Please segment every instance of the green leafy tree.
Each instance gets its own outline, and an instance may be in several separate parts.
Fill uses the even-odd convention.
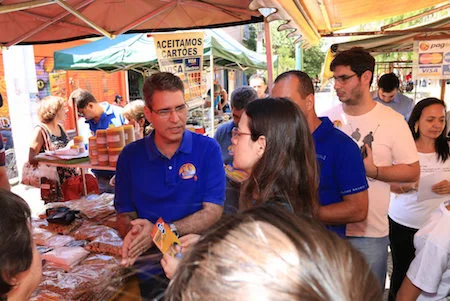
[[[251,50],[256,51],[256,40],[257,36],[256,32],[256,28],[255,24],[249,24],[248,27],[248,38],[242,40],[245,47]]]

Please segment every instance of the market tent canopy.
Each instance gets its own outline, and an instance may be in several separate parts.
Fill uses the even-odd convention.
[[[325,0],[321,1],[313,0],[253,0],[250,5],[250,9],[270,8],[274,8],[271,15],[267,16],[269,20],[285,20],[288,22],[281,26],[280,30],[285,29],[291,31],[290,36],[298,38],[305,41],[306,45],[311,44],[317,44],[320,38],[336,31],[371,22],[381,20],[441,4],[448,4],[449,1],[437,0],[423,0],[419,1],[403,0],[367,0],[358,2],[345,0]]]
[[[51,43],[66,41],[83,38],[102,36],[112,38],[126,32],[131,33],[143,32],[172,31],[182,29],[193,29],[221,27],[263,21],[261,14],[257,11],[251,11],[248,7],[251,0],[211,0],[207,1],[197,0],[112,0],[3,0],[0,6],[0,45],[7,46],[18,44],[28,44]]]
[[[83,45],[55,52],[54,59],[55,70],[101,70],[111,72],[130,69],[138,70],[142,71],[146,69],[157,69],[157,58],[152,36],[147,34],[126,34],[118,36],[116,39],[112,40],[105,38]],[[225,31],[218,29],[205,29],[204,58],[208,60],[211,52],[214,58],[214,63],[221,66],[237,68],[243,68],[250,67],[260,69],[267,69],[265,55],[259,54],[246,48],[230,36]]]
[[[405,30],[405,33],[392,35],[378,36],[369,38],[334,44],[330,47],[330,51],[335,52],[347,50],[353,47],[361,47],[375,55],[382,53],[399,52],[413,52],[413,43],[415,39],[440,37],[438,36],[446,35],[448,39],[450,20],[450,18],[446,18],[429,24],[418,27],[415,29],[422,29],[425,31],[421,33],[416,32],[408,33],[408,30]],[[432,28],[437,29],[442,28],[441,32],[438,30],[431,32],[426,32],[426,29],[430,29]]]

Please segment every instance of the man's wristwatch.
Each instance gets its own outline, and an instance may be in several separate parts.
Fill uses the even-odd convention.
[[[178,237],[180,237],[180,234],[175,224],[174,223],[170,223],[169,226],[172,232]]]

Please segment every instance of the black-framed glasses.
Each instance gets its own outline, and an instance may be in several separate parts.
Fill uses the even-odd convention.
[[[239,137],[241,135],[253,135],[250,133],[246,133],[240,132],[239,128],[235,127],[232,130],[232,138]]]
[[[174,112],[180,115],[185,114],[188,108],[188,106],[187,104],[183,104],[173,108],[169,108],[157,110],[153,110],[150,106],[149,108],[151,111],[155,113],[162,118],[167,118],[172,114],[170,113]]]
[[[357,75],[355,72],[353,75],[349,75],[333,76],[332,79],[336,82],[342,84],[346,83],[347,81],[355,76],[357,76]]]

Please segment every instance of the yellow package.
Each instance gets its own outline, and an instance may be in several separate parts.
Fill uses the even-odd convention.
[[[154,225],[151,234],[153,241],[158,248],[163,254],[168,253],[173,257],[177,255],[176,245],[181,246],[181,244],[177,237],[170,228],[170,226],[164,222],[164,220],[160,217]]]

